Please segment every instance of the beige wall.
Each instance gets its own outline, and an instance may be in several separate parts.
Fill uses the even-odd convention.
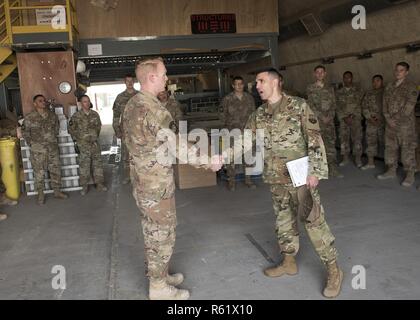
[[[420,41],[420,0],[368,15],[368,23],[367,30],[361,31],[356,31],[352,29],[350,21],[346,23],[334,26],[325,32],[322,36],[314,37],[305,36],[280,43],[280,64],[284,65],[316,59],[320,60],[325,57],[351,53],[359,53],[367,50],[378,49],[399,44]],[[340,82],[343,72],[350,70],[355,73],[355,81],[360,83],[365,88],[369,88],[371,77],[377,73],[383,74],[388,82],[392,79],[392,73],[395,63],[405,60],[412,65],[412,77],[420,86],[420,52],[407,54],[405,49],[398,49],[375,54],[373,58],[365,60],[358,60],[354,57],[343,59],[339,59],[333,64],[327,66],[331,82]],[[298,66],[290,67],[284,72],[288,85],[292,86],[299,91],[304,91],[308,83],[312,82],[313,68],[319,63],[311,63]]]
[[[204,0],[120,0],[117,9],[108,11],[92,6],[88,0],[76,0],[81,38],[105,38],[145,36],[162,36],[191,35],[190,15],[195,14],[224,13],[235,13],[237,21],[237,33],[246,33],[278,32],[278,0],[262,0],[258,1],[250,0]]]

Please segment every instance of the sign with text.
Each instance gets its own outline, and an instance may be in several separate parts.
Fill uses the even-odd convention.
[[[236,14],[202,14],[200,15],[192,15],[191,18],[192,34],[216,34],[235,33],[237,32],[236,25]]]

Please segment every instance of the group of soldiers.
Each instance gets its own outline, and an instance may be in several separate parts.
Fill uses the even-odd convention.
[[[55,198],[62,199],[68,199],[69,196],[61,191],[62,185],[62,180],[60,154],[58,138],[60,126],[58,116],[47,105],[46,98],[42,95],[36,95],[33,99],[34,110],[26,116],[21,128],[22,136],[31,149],[31,162],[34,173],[35,190],[38,194],[37,200],[39,205],[45,205],[45,184],[46,172],[49,172],[51,185]],[[88,96],[83,96],[80,98],[81,110],[75,113],[69,121],[69,132],[75,143],[76,150],[78,154],[80,170],[80,185],[82,188],[81,194],[86,196],[91,178],[91,172],[93,172],[94,181],[99,192],[106,192],[107,188],[104,184],[104,177],[99,138],[102,125],[99,114],[91,109],[92,105]]]
[[[327,223],[318,188],[320,180],[340,176],[337,160],[335,119],[339,119],[342,160],[341,166],[349,161],[352,150],[356,165],[365,170],[374,168],[378,144],[385,134],[385,159],[388,169],[379,179],[395,177],[398,158],[397,151],[401,147],[403,163],[407,173],[404,185],[412,185],[414,181],[416,138],[414,124],[415,118],[414,109],[417,99],[417,89],[407,78],[409,67],[405,62],[396,66],[396,81],[384,88],[382,76],[373,77],[373,90],[364,95],[352,84],[353,76],[351,72],[344,73],[344,87],[336,92],[326,84],[326,69],[322,65],[315,68],[316,83],[308,87],[308,100],[288,95],[283,89],[283,77],[276,69],[270,68],[259,71],[256,77],[257,90],[264,104],[257,109],[253,97],[244,91],[244,80],[239,77],[233,78],[233,92],[223,100],[223,123],[227,129],[250,129],[254,134],[254,142],[257,130],[264,130],[264,182],[270,185],[276,222],[276,231],[280,254],[284,257],[281,264],[264,270],[264,274],[270,278],[296,275],[298,271],[296,257],[300,249],[299,241],[298,220],[303,222],[311,242],[327,271],[327,279],[323,294],[326,298],[335,298],[340,294],[344,275],[338,264],[338,252],[335,246],[335,238]],[[177,131],[182,115],[180,105],[166,92],[167,72],[162,58],[149,58],[136,63],[136,76],[141,86],[140,92],[134,89],[134,76],[125,77],[127,89],[118,96],[114,104],[114,128],[116,136],[122,140],[124,183],[132,183],[134,198],[140,211],[145,250],[146,273],[149,280],[149,299],[154,300],[184,300],[190,297],[189,291],[177,288],[184,280],[184,274],[170,274],[169,265],[175,246],[177,220],[176,211],[174,175],[172,164],[160,163],[156,158],[157,152],[164,142],[156,138],[161,129]],[[58,120],[54,113],[47,109],[44,96],[35,96],[34,101],[35,111],[27,116],[22,129],[24,137],[32,149],[32,160],[40,203],[45,202],[42,189],[45,170],[49,169],[56,198],[64,199],[68,196],[60,192],[60,176],[57,138]],[[68,129],[79,149],[81,171],[82,195],[87,193],[88,178],[92,169],[98,190],[105,191],[98,139],[101,125],[99,117],[91,108],[90,98],[84,95],[81,99],[82,109],[71,118]],[[287,168],[287,162],[306,157],[309,159],[309,171],[306,185],[295,188]],[[190,165],[217,172],[224,166],[223,156],[213,156],[205,163],[195,162]],[[362,116],[367,119],[368,164],[362,164]],[[237,167],[227,164],[229,190],[234,190]],[[190,143],[187,155],[198,155],[199,149]],[[245,181],[248,187],[255,189],[255,185],[248,176]],[[190,157],[199,161],[202,157]]]
[[[385,87],[383,75],[375,75],[372,79],[372,89],[365,93],[359,88],[353,84],[353,73],[348,71],[343,74],[343,88],[336,90],[326,82],[327,72],[325,67],[321,65],[314,68],[314,75],[316,82],[308,86],[306,92],[307,102],[319,120],[320,127],[327,154],[329,177],[343,178],[343,174],[339,170],[339,166],[344,167],[349,163],[352,155],[356,166],[362,170],[375,169],[375,157],[379,155],[380,147],[384,147],[387,171],[376,178],[380,180],[396,178],[399,156],[399,152],[401,148],[401,158],[406,174],[402,186],[411,187],[415,183],[416,161],[416,150],[418,142],[416,131],[416,122],[415,107],[417,102],[418,92],[416,85],[407,78],[411,67],[405,62],[396,64],[395,71],[395,80]],[[232,83],[233,92],[226,96],[222,102],[222,112],[221,116],[224,127],[231,130],[235,128],[243,130],[247,119],[254,112],[256,107],[252,96],[244,91],[244,80],[240,77],[235,77]],[[235,183],[238,166],[229,165],[227,169],[228,177],[228,190],[235,190]],[[362,159],[363,151],[363,118],[366,122],[366,145],[367,163],[363,163]],[[246,176],[245,182],[250,188],[255,188],[250,176]],[[339,138],[342,161],[338,163],[337,146]],[[336,126],[337,121],[339,125],[338,136]],[[246,172],[244,165],[242,171]]]
[[[336,148],[337,139],[335,122],[338,118],[342,161],[339,165],[344,166],[348,163],[352,154],[357,167],[363,170],[375,169],[375,158],[378,154],[379,146],[385,146],[385,162],[387,166],[387,171],[376,178],[383,180],[396,178],[396,174],[401,148],[401,158],[406,174],[402,185],[406,187],[414,186],[416,167],[416,151],[418,140],[416,133],[416,119],[415,108],[418,96],[418,91],[415,84],[407,78],[411,67],[405,62],[400,62],[395,67],[395,80],[385,87],[383,75],[375,75],[372,79],[372,89],[365,93],[353,84],[353,74],[349,70],[343,74],[343,88],[336,91],[325,82],[327,74],[325,66],[317,66],[314,70],[316,82],[307,87],[308,103],[319,119],[323,139],[327,149],[330,177],[344,177],[338,170]],[[362,163],[363,145],[363,132],[362,123],[363,117],[366,121],[366,152],[368,159],[366,164]]]
[[[245,92],[243,78],[237,77],[233,82],[234,92],[225,98],[223,102],[224,111],[222,118],[228,128],[250,129],[254,134],[259,130],[265,130],[265,162],[263,178],[266,183],[270,184],[276,221],[276,228],[280,252],[284,257],[283,263],[263,271],[267,277],[273,278],[297,274],[298,270],[297,263],[295,258],[299,251],[299,235],[297,226],[298,220],[303,220],[312,243],[321,260],[325,264],[328,275],[323,295],[329,298],[337,297],[340,293],[344,275],[337,262],[338,253],[334,245],[335,238],[331,232],[325,219],[325,214],[317,188],[320,180],[328,178],[328,167],[327,156],[317,117],[304,99],[290,96],[283,91],[283,77],[277,70],[270,68],[257,73],[257,91],[265,103],[257,110],[252,96]],[[190,291],[177,288],[185,279],[181,273],[173,274],[169,273],[169,264],[175,246],[177,218],[176,214],[174,178],[172,164],[161,164],[156,157],[157,152],[162,145],[157,136],[161,129],[177,131],[176,115],[167,108],[166,99],[162,99],[163,93],[167,79],[165,66],[161,58],[151,58],[136,63],[136,75],[141,85],[141,91],[133,96],[117,115],[116,119],[118,124],[122,125],[122,138],[130,155],[131,177],[134,198],[140,211],[145,248],[146,272],[149,279],[149,298],[153,300],[160,299],[180,300],[189,299]],[[286,167],[287,162],[301,158],[308,156],[310,170],[306,186],[295,188]],[[216,156],[209,159],[209,164],[191,163],[195,167],[219,171],[224,163],[223,156]],[[230,189],[234,189],[234,179],[236,168],[227,163]],[[190,145],[188,152],[193,155],[198,152],[196,146]],[[256,187],[248,177],[245,182],[251,189]],[[122,113],[122,120],[118,115]]]

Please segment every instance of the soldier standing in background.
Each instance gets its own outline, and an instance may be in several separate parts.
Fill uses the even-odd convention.
[[[125,109],[123,117],[123,133],[131,158],[131,176],[133,188],[133,195],[140,210],[145,249],[146,272],[150,281],[149,296],[150,300],[185,300],[189,298],[189,291],[175,288],[185,280],[182,274],[169,275],[169,263],[175,246],[177,218],[176,212],[174,174],[172,163],[161,163],[157,157],[158,151],[164,143],[158,139],[158,134],[163,130],[176,130],[175,123],[167,109],[163,107],[157,96],[164,90],[167,81],[166,68],[161,58],[150,58],[136,63],[136,74],[141,86],[141,92],[130,100]],[[222,167],[220,157],[217,164],[203,165],[195,165],[199,167],[207,168],[217,171]],[[197,153],[192,146],[189,151]]]
[[[341,178],[344,176],[338,171],[336,144],[337,138],[335,122],[336,110],[336,102],[334,90],[333,86],[328,86],[325,81],[327,75],[326,68],[320,65],[314,69],[314,75],[317,81],[313,84],[309,85],[307,89],[308,103],[311,109],[316,115],[318,117],[322,136],[325,146],[327,154],[329,173],[330,177],[337,177]]]
[[[54,191],[55,198],[62,199],[67,199],[68,195],[60,192],[61,184],[61,169],[58,142],[57,137],[59,134],[59,120],[56,114],[47,108],[45,96],[38,95],[33,98],[33,101],[35,110],[26,116],[22,128],[22,133],[24,138],[31,149],[31,162],[33,167],[35,180],[35,189],[38,193],[38,204],[43,205],[45,202],[44,188],[45,184],[45,172],[49,170],[51,181],[51,185]]]
[[[268,102],[261,106],[249,119],[245,129],[251,129],[254,134],[259,130],[264,130],[265,146],[265,152],[264,181],[271,185],[271,189],[276,219],[276,229],[281,253],[284,257],[283,263],[276,267],[265,270],[265,275],[269,277],[280,277],[286,275],[296,275],[298,271],[295,257],[299,250],[299,241],[298,220],[304,221],[306,230],[313,245],[322,262],[326,265],[328,272],[328,281],[323,293],[326,298],[333,298],[339,296],[343,279],[343,273],[337,263],[337,251],[334,245],[335,239],[330,230],[325,219],[325,215],[317,187],[321,179],[328,179],[328,167],[326,153],[319,126],[319,121],[304,99],[285,95],[282,90],[283,78],[276,69],[270,69],[260,72],[257,76],[257,87],[262,99]],[[309,156],[309,172],[306,185],[299,188],[294,187],[286,163]]]
[[[375,163],[374,159],[376,155],[378,155],[379,146],[384,144],[385,121],[383,115],[383,106],[384,84],[382,75],[375,75],[372,80],[373,89],[367,92],[362,101],[362,111],[363,115],[366,120],[366,136],[367,148],[366,152],[368,157],[368,163],[360,169],[364,170],[375,169]]]
[[[247,121],[256,108],[255,101],[252,95],[244,91],[245,85],[242,77],[235,77],[232,82],[232,87],[234,91],[226,96],[222,101],[222,109],[221,120],[224,127],[230,131],[238,129],[243,133]],[[228,183],[228,188],[230,191],[234,191],[236,186],[236,174],[238,165],[232,164],[227,165]],[[244,163],[242,166],[245,177],[245,184],[250,188],[255,189],[256,185],[252,181],[251,176],[246,175],[246,166]]]
[[[159,93],[158,98],[162,104],[170,113],[178,129],[179,129],[179,122],[183,120],[183,114],[182,109],[180,104],[175,98],[171,97],[170,98],[169,92],[166,90]]]
[[[130,173],[129,154],[122,134],[123,132],[122,115],[123,117],[124,110],[129,100],[136,95],[138,91],[134,89],[134,85],[135,81],[133,75],[126,75],[125,80],[126,90],[118,95],[114,103],[113,108],[113,126],[115,133],[116,137],[121,140],[121,160],[123,171],[123,180],[122,184],[126,185],[126,184],[130,183]]]
[[[87,194],[88,190],[88,184],[91,178],[91,169],[93,173],[94,181],[99,192],[105,192],[108,190],[104,185],[104,176],[99,137],[101,131],[102,125],[99,114],[95,111],[91,109],[91,102],[88,96],[84,95],[79,99],[83,109],[74,114],[69,123],[69,132],[74,140],[77,144],[79,151],[80,179],[80,184],[82,188],[81,195],[83,196]]]
[[[361,108],[362,92],[353,85],[353,73],[349,71],[344,73],[343,78],[344,87],[336,92],[337,103],[337,114],[340,121],[340,130],[341,152],[343,159],[339,166],[345,166],[349,161],[351,150],[351,144],[353,147],[353,154],[356,166],[360,169],[363,165],[361,160],[362,154],[362,112]]]
[[[385,139],[385,160],[388,170],[382,175],[378,176],[378,179],[383,180],[396,178],[396,171],[398,166],[399,154],[399,150],[401,147],[401,159],[406,173],[406,177],[402,184],[403,186],[408,187],[412,186],[415,182],[416,160],[415,155],[417,144],[417,140],[415,124],[416,119],[415,112],[415,108],[417,101],[418,92],[415,84],[407,79],[410,68],[409,63],[401,62],[395,66],[395,74],[396,80],[385,88],[383,111],[386,122]]]

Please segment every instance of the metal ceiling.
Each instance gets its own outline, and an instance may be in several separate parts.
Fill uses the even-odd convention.
[[[280,26],[279,40],[284,41],[301,36],[308,36],[308,33],[301,20],[304,16],[311,13],[319,19],[318,23],[327,27],[350,20],[355,16],[352,13],[353,6],[357,5],[361,5],[365,7],[369,15],[380,10],[411,2],[418,1],[420,0],[333,0],[331,1],[319,0],[313,2],[310,6],[304,6],[300,3],[299,10],[294,11],[290,9],[284,11],[293,14],[293,16],[285,16],[283,12],[279,14],[280,20],[279,22]],[[288,5],[293,7],[295,0],[279,1],[279,7],[280,13],[284,9],[283,7]]]
[[[169,75],[177,75],[205,73],[219,69],[226,69],[237,65],[246,63],[250,58],[254,58],[258,55],[263,56],[265,52],[254,52],[239,51],[237,52],[228,52],[184,54],[162,55]],[[125,57],[95,58],[84,59],[88,70],[90,70],[89,78],[90,82],[102,82],[113,81],[123,79],[125,75],[134,73],[134,68],[136,61],[143,59],[148,56],[129,56]]]

